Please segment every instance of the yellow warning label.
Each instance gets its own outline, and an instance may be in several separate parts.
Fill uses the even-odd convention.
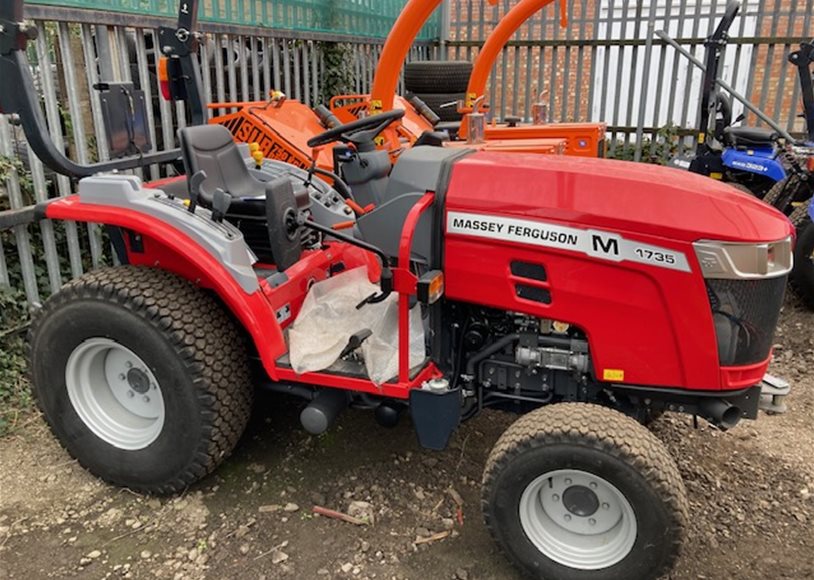
[[[603,380],[608,381],[620,382],[624,380],[624,370],[618,369],[604,369],[603,374]]]
[[[699,134],[697,140],[699,144],[703,144],[705,141],[705,132],[704,134],[703,132]]]
[[[369,107],[369,112],[374,113],[381,111],[383,106],[382,105],[382,101],[380,100],[371,100]]]

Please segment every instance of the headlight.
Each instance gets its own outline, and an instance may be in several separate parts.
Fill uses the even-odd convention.
[[[780,277],[791,271],[793,265],[791,237],[779,241],[766,243],[737,243],[703,240],[693,244],[704,277],[710,279],[756,279]]]

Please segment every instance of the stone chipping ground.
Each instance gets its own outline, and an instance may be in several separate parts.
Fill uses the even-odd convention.
[[[478,504],[480,476],[489,450],[513,416],[491,411],[464,425],[444,453],[421,451],[407,420],[393,430],[382,430],[366,412],[348,411],[331,433],[315,439],[297,428],[298,401],[261,394],[250,426],[234,455],[211,476],[175,498],[149,498],[108,486],[86,473],[54,441],[39,416],[33,414],[12,435],[0,440],[0,580],[53,578],[222,579],[332,578],[423,579],[509,579],[517,576],[492,543],[482,523]],[[713,579],[814,578],[814,314],[788,298],[776,340],[774,371],[794,383],[787,414],[761,417],[724,434],[703,423],[695,430],[689,417],[668,414],[652,426],[677,460],[691,502],[691,526],[683,555],[670,577],[677,579]],[[354,514],[370,524],[358,525],[313,515],[314,504]]]

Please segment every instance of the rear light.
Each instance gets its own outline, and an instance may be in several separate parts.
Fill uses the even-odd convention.
[[[806,168],[808,172],[813,173],[814,173],[814,155],[812,155],[807,158],[806,163]]]
[[[162,97],[167,101],[171,101],[172,98],[169,75],[169,59],[165,57],[159,58],[158,69],[158,75],[159,85]]]

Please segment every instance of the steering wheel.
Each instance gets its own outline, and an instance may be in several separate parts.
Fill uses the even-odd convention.
[[[314,148],[338,141],[355,145],[358,151],[362,152],[373,151],[376,147],[374,141],[375,137],[391,124],[404,116],[405,110],[396,109],[390,111],[359,119],[350,123],[344,124],[328,130],[308,140],[307,147]]]

